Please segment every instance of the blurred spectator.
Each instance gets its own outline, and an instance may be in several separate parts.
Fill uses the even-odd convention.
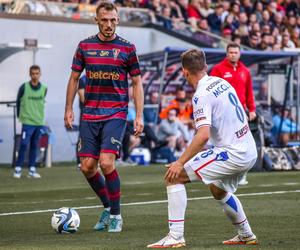
[[[191,101],[186,99],[186,92],[182,86],[179,86],[176,90],[176,98],[170,102],[168,106],[161,111],[160,116],[161,119],[165,119],[169,117],[168,116],[169,110],[174,109],[178,110],[178,118],[183,124],[190,125],[192,122],[191,115],[192,117],[192,108]]]
[[[159,110],[159,106],[158,102],[159,94],[157,91],[154,91],[150,93],[150,98],[146,103],[145,107],[144,108],[144,123],[152,127],[157,123],[156,119],[160,118],[159,117],[158,114]],[[153,105],[157,105],[157,107],[152,107],[148,108],[147,105],[148,104]]]
[[[203,19],[199,21],[198,26],[200,30],[197,31],[193,33],[193,38],[196,40],[201,41],[201,42],[210,46],[213,44],[214,44],[214,38],[206,33],[202,32],[203,31],[210,32],[210,28],[206,19]]]
[[[188,14],[187,10],[189,1],[187,0],[177,0],[176,2],[182,14],[182,16],[184,20],[185,23],[188,23]]]
[[[223,12],[221,16],[221,22],[224,23],[225,21],[226,16],[229,14],[230,10],[230,5],[231,5],[229,0],[224,0],[226,1],[222,1],[221,3],[223,7]]]
[[[207,20],[212,32],[215,33],[219,34],[221,30],[221,26],[222,22],[221,17],[224,10],[222,4],[217,4],[215,8],[214,12],[208,15]]]
[[[274,26],[275,27],[276,27],[280,30],[282,29],[284,25],[283,22],[283,14],[280,12],[276,12],[278,13],[275,13],[273,22]]]
[[[267,10],[263,10],[262,15],[262,22],[261,20],[260,24],[263,28],[263,26],[268,26],[271,30],[271,28],[273,25],[270,19],[270,14]],[[265,32],[267,31],[262,31]],[[270,30],[269,31],[270,33]]]
[[[277,3],[273,1],[272,1],[266,6],[266,10],[268,11],[270,17],[269,21],[270,20],[273,24],[275,15],[277,12]]]
[[[224,22],[222,26],[222,33],[225,29],[229,29],[231,32],[232,35],[239,26],[239,24],[237,20],[235,20],[235,18],[233,14],[231,13],[229,13],[226,17]]]
[[[251,48],[256,50],[260,48],[258,48],[259,46],[259,39],[256,33],[255,32],[251,32],[248,40],[245,44],[247,46]]]
[[[149,9],[153,11],[156,15],[160,15],[162,12],[162,5],[161,5],[159,0],[150,0],[147,6],[148,8]]]
[[[253,8],[253,4],[251,0],[242,0],[242,7],[243,11],[247,14],[247,16],[251,17],[249,16],[252,14]]]
[[[192,28],[197,29],[197,22],[201,19],[202,19],[200,11],[201,5],[201,0],[191,0],[187,8],[188,19],[190,24],[191,24]]]
[[[134,121],[136,117],[136,113],[133,102],[133,97],[132,99],[133,93],[132,86],[130,86],[128,90],[129,98],[130,100],[128,106],[127,124],[125,133],[124,138],[122,144],[122,160],[118,160],[118,166],[135,165],[137,164],[129,158],[132,149],[141,145],[147,148],[151,151],[155,147],[160,147],[165,146],[168,142],[163,140],[159,140],[155,133],[153,128],[149,124],[145,123],[143,134],[138,138],[134,136]],[[157,103],[157,99],[155,93],[153,96],[153,102]],[[158,92],[153,92],[156,93]]]
[[[257,20],[259,23],[263,21],[262,13],[263,9],[263,5],[260,1],[256,1],[254,7],[254,13],[256,14],[257,18]]]
[[[270,37],[271,35],[267,33],[263,33],[262,36],[261,41],[259,45],[258,49],[263,50],[272,50],[273,44],[275,44],[270,42]]]
[[[296,29],[295,27],[292,31],[291,38],[291,40],[295,45],[298,49],[300,46],[300,29],[296,27]]]
[[[173,151],[177,148],[177,151],[182,151],[185,147],[189,139],[189,134],[187,128],[182,122],[177,119],[178,114],[178,110],[176,109],[169,109],[167,115],[167,119],[162,120],[158,128],[158,130],[157,135],[160,140],[166,140],[168,141],[168,145]]]
[[[284,29],[283,33],[282,34],[282,49],[288,48],[290,49],[294,49],[295,47],[295,45],[294,42],[290,39],[290,37],[291,39],[290,34],[287,29]]]
[[[181,22],[185,20],[185,19],[182,12],[180,7],[179,6],[176,2],[175,0],[170,0],[169,3],[169,5],[171,9],[171,17],[177,22]]]
[[[224,28],[226,29],[223,29],[222,34],[222,36],[225,40],[226,41],[222,40],[220,41],[218,47],[221,48],[226,48],[228,44],[232,39],[232,30],[228,28]]]
[[[265,24],[261,26],[261,32],[264,33],[270,34],[272,30],[271,31],[271,26],[267,25],[269,24]]]
[[[255,13],[253,13],[249,15],[249,20],[248,24],[250,29],[252,29],[253,24],[257,22],[257,17]]]
[[[291,35],[292,33],[292,32],[297,26],[297,20],[295,16],[289,16],[287,22],[286,27],[288,30]]]
[[[231,11],[230,11],[233,16],[234,16],[235,20],[238,20],[238,16],[241,10],[240,8],[240,4],[239,1],[235,1],[231,3]]]
[[[215,12],[214,11],[211,7],[211,0],[204,0],[202,6],[201,5],[199,12],[200,10],[201,17],[206,18],[211,14]]]
[[[239,45],[243,44],[242,43],[242,38],[238,35],[234,35],[232,39],[233,42]]]
[[[173,22],[171,18],[171,10],[169,6],[163,6],[162,9],[162,13],[161,15],[157,15],[156,17],[157,21],[161,23],[165,29],[172,30],[173,28]]]
[[[275,44],[276,43],[280,44],[280,49],[281,47],[282,37],[280,33],[280,30],[276,27],[275,26],[272,32],[272,36],[273,36],[275,40]]]
[[[299,133],[299,128],[295,122],[291,115],[291,110],[287,109],[284,111],[283,118],[279,113],[281,112],[276,113],[272,118],[273,122],[273,126],[271,132],[276,141],[277,137],[278,139],[279,131],[280,131],[280,133],[279,143],[285,146],[291,140],[296,138],[296,134]],[[281,126],[281,130],[280,130],[280,126]],[[284,119],[283,120],[283,121],[280,120]]]
[[[241,12],[240,14],[239,12],[239,26],[237,30],[236,29],[236,34],[237,34],[242,38],[243,44],[246,41],[249,35],[248,20],[247,14],[245,12]]]
[[[285,1],[285,5],[286,15],[288,16],[292,15],[297,16],[299,13],[300,12],[299,7],[299,1],[295,0],[287,0]]]

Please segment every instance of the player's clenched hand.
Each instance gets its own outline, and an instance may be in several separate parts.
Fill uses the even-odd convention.
[[[73,126],[74,118],[74,114],[73,110],[66,110],[65,113],[64,120],[66,128],[72,128]]]
[[[183,168],[183,164],[178,161],[176,161],[168,165],[167,166],[168,170],[167,171],[164,178],[165,180],[171,183],[177,178],[178,178]]]
[[[140,136],[143,131],[144,126],[143,119],[136,118],[134,122],[134,136],[138,137],[139,136]]]

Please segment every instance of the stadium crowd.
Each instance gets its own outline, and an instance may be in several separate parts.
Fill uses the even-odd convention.
[[[293,0],[265,0],[261,1],[241,0],[227,0],[223,1],[203,0],[115,0],[114,3],[121,7],[136,8],[142,8],[147,10],[150,17],[149,20],[145,15],[137,17],[146,22],[150,21],[163,26],[166,29],[175,31],[193,38],[203,43],[214,47],[225,48],[227,44],[227,41],[213,39],[215,34],[229,41],[233,41],[246,46],[252,49],[261,50],[271,50],[276,51],[288,48],[296,48],[300,47],[299,35],[300,33],[300,6],[299,1]],[[74,13],[84,12],[88,9],[82,6],[93,5],[97,5],[100,0],[58,0],[60,1],[47,2],[51,13],[55,15],[65,15],[74,17]],[[35,1],[32,7],[28,7],[44,15],[47,10],[41,2]],[[64,13],[60,12],[59,8],[55,8],[54,2],[77,4],[64,9]],[[8,12],[14,2],[2,0],[0,11]],[[137,18],[136,11],[133,18]],[[79,18],[84,17],[84,15],[79,15]]]

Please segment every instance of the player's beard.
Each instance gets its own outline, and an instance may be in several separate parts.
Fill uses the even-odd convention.
[[[108,31],[108,34],[107,31],[101,31],[104,30],[99,27],[100,28],[100,32],[104,37],[108,39],[113,37],[115,33],[115,28],[112,28],[112,29]]]

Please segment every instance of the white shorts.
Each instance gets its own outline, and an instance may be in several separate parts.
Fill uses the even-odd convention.
[[[251,154],[251,158],[243,160],[242,162],[240,158],[235,157],[236,153],[234,154],[227,149],[214,147],[214,148],[203,151],[200,152],[184,165],[187,174],[191,182],[196,181],[202,180],[207,185],[212,183],[225,191],[233,193],[237,190],[238,184],[242,178],[254,165],[258,157],[252,157],[256,154]]]

